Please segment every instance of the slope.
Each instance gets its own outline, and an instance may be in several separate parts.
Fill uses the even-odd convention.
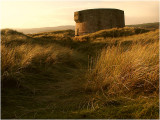
[[[50,119],[57,118],[107,118],[105,119],[114,118],[158,118],[158,109],[159,111],[157,94],[154,89],[150,94],[141,94],[137,96],[115,96],[106,96],[107,91],[105,83],[104,85],[103,92],[93,83],[89,81],[96,80],[98,84],[100,80],[104,79],[100,79],[101,73],[105,73],[105,68],[96,66],[96,65],[100,63],[100,56],[105,57],[107,56],[101,52],[105,53],[103,49],[113,48],[108,54],[112,54],[120,45],[124,51],[130,51],[130,48],[139,44],[143,46],[148,45],[157,45],[159,41],[158,38],[158,30],[154,31],[148,31],[145,33],[134,34],[125,36],[119,36],[115,37],[111,36],[104,38],[97,38],[90,41],[82,41],[74,40],[73,35],[74,31],[63,30],[65,31],[56,31],[25,35],[15,31],[16,36],[7,38],[10,36],[6,31],[2,39],[2,64],[2,118],[33,118],[43,119],[50,118]],[[20,36],[26,36],[25,42],[18,42],[25,40]],[[111,67],[115,64],[111,62]],[[117,86],[112,86],[113,90]],[[97,31],[96,35],[100,37]],[[116,58],[116,52],[113,56]],[[107,58],[104,64],[108,62]],[[13,41],[9,43],[5,41]],[[157,61],[157,58],[152,57]],[[98,72],[95,71],[98,67]],[[134,31],[131,28],[130,31]],[[92,87],[92,85],[98,88]],[[92,37],[91,33],[89,36]],[[127,34],[129,29],[126,33]]]

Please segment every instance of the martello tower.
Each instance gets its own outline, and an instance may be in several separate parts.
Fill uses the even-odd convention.
[[[102,8],[100,9],[90,9],[79,11],[74,12],[74,19],[76,23],[75,32],[75,36],[84,35],[90,33],[95,32],[99,30],[114,28],[120,28],[125,26],[124,13],[124,11],[117,9],[110,9]]]

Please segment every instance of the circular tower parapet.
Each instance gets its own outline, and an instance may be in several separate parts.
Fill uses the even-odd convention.
[[[74,21],[76,22],[75,31],[75,36],[84,35],[86,34],[95,32],[100,30],[114,28],[120,28],[125,27],[124,12],[124,11],[117,9],[105,9],[100,8],[102,9],[90,9],[74,12]]]

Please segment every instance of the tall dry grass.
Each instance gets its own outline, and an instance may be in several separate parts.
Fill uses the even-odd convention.
[[[22,67],[23,68],[30,64],[34,61],[34,59],[38,58],[37,61],[39,61],[43,60],[43,62],[48,63],[54,63],[59,60],[56,59],[60,59],[59,53],[65,55],[62,57],[64,57],[70,54],[71,55],[73,51],[71,49],[63,48],[57,45],[55,45],[43,47],[39,45],[23,45],[12,48],[6,47],[3,44],[2,47],[2,71],[8,69],[6,68],[10,69],[16,66]],[[41,57],[43,58],[40,58]]]
[[[101,53],[95,63],[89,71],[87,75],[88,83],[88,89],[90,89],[94,91],[101,91],[108,95],[123,95],[130,94],[134,95],[141,94],[158,93],[159,89],[159,84],[158,86],[159,80],[159,46],[158,42],[154,42],[156,43],[152,43],[144,45],[139,44],[133,45],[128,49],[126,50],[122,47],[120,46],[103,49]]]
[[[51,66],[55,64],[62,63],[67,63],[74,62],[71,64],[77,64],[76,61],[77,57],[78,57],[76,52],[69,48],[63,47],[55,44],[55,45],[42,46],[38,45],[37,45],[26,44],[22,45],[14,47],[8,47],[4,45],[1,46],[1,56],[2,80],[2,84],[7,84],[13,82],[17,82],[19,78],[19,75],[23,73],[27,68],[41,66]],[[17,76],[18,74],[18,78]]]

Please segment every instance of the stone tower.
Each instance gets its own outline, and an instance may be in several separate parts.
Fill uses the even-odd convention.
[[[120,28],[125,26],[124,13],[124,11],[117,9],[108,9],[103,8],[99,9],[90,9],[79,11],[74,12],[74,21],[76,22],[75,31],[75,36],[83,35],[94,32],[105,29],[116,28]]]

